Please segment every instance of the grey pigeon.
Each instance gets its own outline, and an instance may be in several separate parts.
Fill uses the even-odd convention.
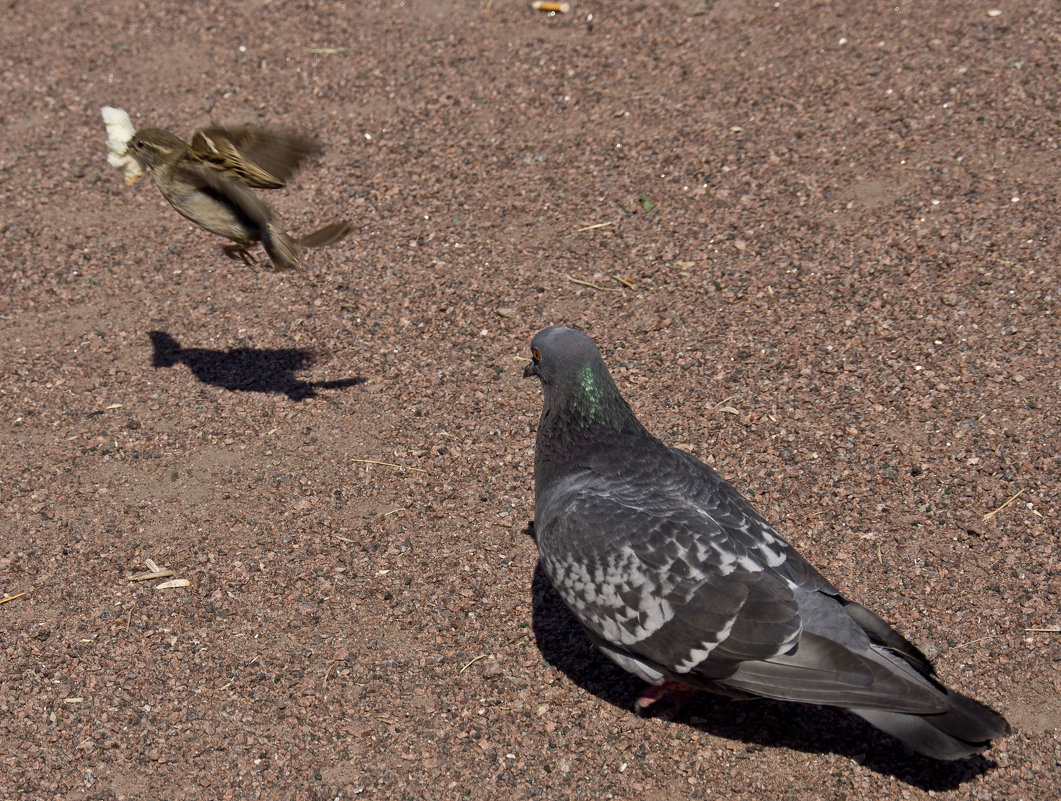
[[[535,462],[535,531],[542,566],[558,593],[598,647],[608,658],[653,686],[637,704],[645,707],[673,686],[743,698],[754,696],[843,707],[928,757],[950,761],[980,752],[1011,729],[1003,717],[979,702],[944,687],[926,656],[873,612],[843,597],[768,524],[743,496],[710,467],[653,437],[639,422],[614,383],[593,341],[580,330],[551,326],[532,340],[532,360],[523,373],[541,380],[545,400],[537,434]]]

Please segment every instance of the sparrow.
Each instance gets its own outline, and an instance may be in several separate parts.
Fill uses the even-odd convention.
[[[189,144],[168,130],[157,128],[139,129],[128,142],[128,153],[144,168],[150,170],[154,183],[168,202],[182,215],[206,230],[231,240],[233,244],[222,246],[226,255],[252,266],[257,264],[248,251],[257,242],[261,242],[275,270],[301,270],[300,250],[333,244],[347,235],[352,227],[347,221],[333,223],[300,238],[293,238],[278,225],[274,210],[251,190],[283,188],[302,162],[320,151],[317,143],[310,138],[291,132],[251,127],[214,127],[197,130]]]

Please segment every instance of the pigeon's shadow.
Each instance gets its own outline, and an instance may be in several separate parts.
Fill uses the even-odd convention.
[[[270,349],[236,348],[225,350],[216,350],[201,348],[184,348],[168,333],[152,330],[149,335],[153,349],[152,366],[156,368],[170,367],[183,362],[201,382],[233,391],[247,392],[282,393],[292,400],[299,401],[315,396],[318,389],[341,389],[363,383],[365,379],[359,377],[323,382],[304,382],[295,377],[295,372],[310,367],[315,359],[310,351],[298,349]]]
[[[925,790],[949,791],[994,767],[995,763],[978,756],[953,762],[940,762],[917,754],[842,709],[761,699],[740,701],[700,692],[682,710],[659,710],[675,712],[673,725],[689,725],[712,735],[744,743],[746,752],[755,752],[765,746],[782,747],[813,754],[830,752],[854,759],[870,769]],[[539,561],[532,582],[532,628],[536,643],[547,662],[588,692],[635,715],[634,704],[647,685],[627,673],[597,651],[549,581]],[[655,705],[667,707],[665,697]]]

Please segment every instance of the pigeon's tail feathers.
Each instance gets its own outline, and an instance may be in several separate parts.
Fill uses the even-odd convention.
[[[342,221],[325,226],[296,240],[301,247],[316,248],[327,246],[339,241],[348,235],[353,227],[348,221]]]
[[[167,333],[159,331],[151,331],[149,335],[153,349],[152,366],[156,368],[166,368],[174,366],[179,362],[182,349],[178,342]]]
[[[770,658],[741,662],[727,675],[716,682],[746,693],[788,701],[854,708],[879,708],[907,713],[943,713],[947,708],[942,692],[904,660],[872,648],[859,652],[827,638],[804,631],[797,648]]]
[[[926,677],[934,681],[935,671],[930,661],[919,649],[875,613],[863,606],[844,598],[839,598],[844,610],[863,630],[872,641],[888,649],[905,660]]]
[[[950,691],[947,695],[948,709],[940,714],[922,715],[894,712],[878,709],[850,708],[851,712],[861,717],[872,725],[896,738],[918,753],[940,760],[961,759],[984,751],[994,739],[1005,736],[1011,729],[1006,720],[993,710],[971,698]]]
[[[792,652],[768,659],[741,663],[732,675],[717,682],[751,694],[784,700],[843,707],[922,754],[940,760],[960,759],[985,750],[993,739],[1009,734],[1010,726],[1002,716],[976,700],[947,689],[933,676],[924,673],[919,659],[911,659],[892,644],[855,652],[825,638],[805,632],[798,648]]]
[[[298,242],[274,223],[270,221],[263,226],[261,232],[261,240],[273,266],[276,270],[299,271],[303,269],[299,254],[301,246]]]

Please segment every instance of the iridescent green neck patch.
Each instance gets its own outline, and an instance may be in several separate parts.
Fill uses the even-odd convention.
[[[582,413],[591,420],[599,419],[603,410],[604,393],[592,365],[588,364],[579,368],[577,375],[577,383],[582,401]]]

